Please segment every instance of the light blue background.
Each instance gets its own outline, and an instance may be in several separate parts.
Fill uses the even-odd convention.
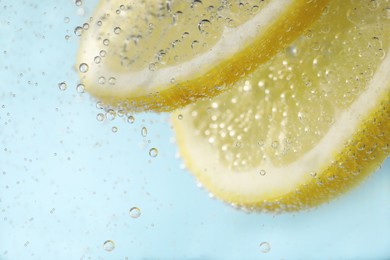
[[[86,15],[80,16],[73,0],[52,1],[18,0],[0,0],[0,260],[45,259],[201,259],[390,259],[390,161],[358,188],[335,201],[309,212],[273,216],[268,214],[249,214],[235,210],[219,201],[210,199],[206,191],[197,188],[194,178],[180,167],[181,161],[176,157],[177,149],[172,141],[173,133],[170,128],[168,114],[136,114],[136,123],[130,124],[123,118],[102,122],[96,120],[97,113],[101,112],[89,95],[76,93],[77,76],[73,68],[78,41],[72,30],[86,21],[96,1],[83,1]],[[142,215],[137,219],[130,218],[128,210],[134,206],[140,207]],[[109,239],[115,242],[116,248],[111,252],[104,251],[102,244]],[[261,252],[259,245],[263,240],[270,244],[271,250],[266,254]],[[153,146],[160,150],[157,158],[149,158],[148,151]],[[69,85],[66,91],[60,91],[57,84],[64,81]],[[148,137],[141,137],[142,126],[148,127]],[[118,133],[110,131],[114,125],[118,127]],[[71,18],[69,23],[64,22],[65,17]],[[65,35],[72,36],[65,41]]]

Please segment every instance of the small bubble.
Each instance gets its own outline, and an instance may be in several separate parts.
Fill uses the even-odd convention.
[[[99,53],[99,54],[101,57],[105,57],[106,55],[106,51],[105,50],[101,50]]]
[[[113,109],[109,109],[106,113],[106,118],[111,121],[115,119],[116,117],[116,113]]]
[[[99,77],[98,82],[100,84],[105,84],[106,81],[105,77]]]
[[[119,132],[118,131],[118,128],[115,126],[112,127],[112,132],[115,133]]]
[[[65,35],[65,40],[69,40],[70,36],[69,35]]]
[[[89,68],[88,64],[84,63],[81,63],[79,66],[79,71],[82,73],[86,73],[89,69]]]
[[[183,119],[183,115],[181,114],[179,114],[177,118],[180,120],[182,120]]]
[[[148,132],[146,127],[142,127],[141,131],[141,135],[144,137],[146,137]]]
[[[260,245],[260,249],[262,253],[267,253],[269,252],[271,248],[269,243],[267,242],[261,242]]]
[[[205,19],[201,20],[198,24],[198,28],[201,33],[207,33],[207,32],[211,27],[211,22],[209,20]]]
[[[191,43],[191,48],[193,49],[197,47],[198,45],[199,47],[199,41],[195,40]]]
[[[83,31],[83,28],[79,26],[77,26],[74,30],[74,34],[77,36],[81,36]]]
[[[259,173],[261,176],[265,176],[266,175],[266,171],[263,169],[259,171]]]
[[[115,27],[114,29],[114,33],[117,34],[119,34],[121,32],[121,28],[119,27]]]
[[[100,56],[96,56],[94,59],[94,61],[97,65],[98,64],[101,62],[101,57]]]
[[[76,91],[79,93],[84,93],[85,86],[82,84],[78,84],[76,88]]]
[[[116,78],[114,77],[110,77],[108,81],[110,85],[115,85],[116,81]]]
[[[81,6],[82,4],[82,0],[76,0],[75,2],[76,6]]]
[[[135,120],[134,116],[128,116],[127,121],[128,123],[132,124],[136,121]]]
[[[86,30],[90,29],[89,28],[89,24],[88,23],[84,23],[83,25],[83,29]]]
[[[58,84],[58,86],[61,91],[65,91],[67,88],[67,84],[64,82],[62,82]]]
[[[156,64],[155,63],[151,63],[150,65],[149,63],[149,70],[151,71],[155,71],[156,69]]]
[[[103,121],[105,117],[103,113],[98,113],[96,117],[97,120],[101,122]]]
[[[150,158],[151,157],[153,157],[154,158],[158,156],[158,149],[156,148],[151,148],[149,151]]]
[[[129,211],[129,213],[130,217],[135,218],[136,218],[140,217],[141,213],[141,210],[137,207],[132,207]]]
[[[104,250],[108,252],[113,251],[115,248],[115,243],[111,240],[106,240],[103,245]]]
[[[109,39],[104,39],[103,42],[104,45],[107,46],[108,46],[110,42]]]
[[[70,19],[69,17],[65,17],[64,20],[65,23],[69,23]]]

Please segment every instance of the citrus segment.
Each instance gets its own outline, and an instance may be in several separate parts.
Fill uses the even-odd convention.
[[[265,62],[301,34],[303,30],[318,18],[328,0],[276,0],[221,1],[217,0],[201,1],[158,0],[128,1],[113,1],[101,0],[91,20],[91,27],[82,33],[77,65],[81,79],[89,93],[109,105],[132,111],[152,110],[159,111],[169,111],[193,102],[199,98],[214,96],[230,88],[233,83],[256,68],[260,64]]]
[[[320,19],[287,49],[238,82],[232,90],[213,99],[200,101],[177,112],[173,117],[173,123],[181,153],[187,167],[210,192],[224,201],[243,207],[267,211],[292,211],[315,206],[332,198],[354,186],[380,165],[389,153],[390,131],[390,43],[390,21],[384,11],[388,7],[384,1],[376,1],[374,6],[371,1],[335,1],[331,2]]]

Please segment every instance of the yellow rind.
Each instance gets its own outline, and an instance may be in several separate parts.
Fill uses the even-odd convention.
[[[252,72],[260,65],[266,62],[281,50],[287,46],[295,39],[302,34],[304,30],[320,17],[329,0],[315,0],[311,1],[303,0],[295,1],[294,6],[281,15],[267,31],[251,45],[233,56],[217,65],[210,71],[205,71],[197,78],[178,83],[167,89],[156,86],[156,91],[147,95],[137,96],[137,93],[123,93],[114,89],[110,90],[92,87],[85,81],[85,90],[104,104],[119,108],[133,112],[148,111],[165,112],[172,111],[178,108],[183,107],[202,98],[210,98],[216,96],[225,91],[230,89],[236,81]],[[82,61],[79,54],[78,60],[78,64]],[[295,13],[290,11],[295,9]]]
[[[187,168],[195,175],[205,188],[218,198],[228,203],[254,211],[277,212],[291,212],[311,208],[331,200],[351,189],[359,184],[378,168],[381,164],[390,154],[390,92],[388,91],[377,104],[376,109],[368,113],[356,132],[345,145],[342,151],[334,155],[334,159],[332,164],[323,167],[322,171],[318,172],[317,176],[306,183],[302,184],[293,192],[277,195],[273,198],[264,200],[263,198],[253,197],[249,198],[228,192],[213,185],[204,174],[200,174],[202,169],[197,168],[191,160],[192,156],[185,144],[185,140],[184,133],[181,128],[182,122],[173,116],[173,126],[176,131],[177,142],[179,146],[181,155],[185,162]]]

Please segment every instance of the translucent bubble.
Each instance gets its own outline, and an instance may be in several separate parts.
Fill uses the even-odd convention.
[[[156,148],[151,148],[149,151],[150,158],[151,157],[153,157],[154,158],[158,156],[158,149]]]
[[[259,171],[259,173],[261,176],[265,176],[266,175],[266,171],[263,169]]]
[[[104,45],[107,46],[108,46],[110,42],[109,39],[104,39],[103,42]]]
[[[135,122],[135,118],[132,116],[128,116],[127,121],[128,123],[133,124]]]
[[[76,0],[75,2],[76,6],[81,6],[82,4],[82,0]]]
[[[79,71],[82,73],[86,73],[89,69],[89,68],[88,64],[84,63],[81,63],[79,66]]]
[[[108,81],[110,85],[115,85],[116,81],[116,78],[114,77],[110,77]]]
[[[114,33],[117,34],[119,34],[121,32],[121,28],[119,27],[115,27],[114,29]]]
[[[101,62],[101,57],[100,56],[96,56],[94,59],[94,61],[97,65],[98,64]]]
[[[113,120],[114,120],[116,116],[116,112],[112,109],[109,109],[106,113],[106,117],[107,119],[112,121]]]
[[[74,30],[74,34],[77,36],[81,36],[83,32],[83,28],[79,26],[77,26]]]
[[[103,245],[104,250],[109,252],[114,250],[115,249],[115,245],[114,241],[110,240],[106,240]]]
[[[106,80],[106,78],[104,77],[99,77],[98,82],[100,84],[105,84]]]
[[[179,120],[182,120],[183,119],[183,115],[181,114],[179,114],[178,117]]]
[[[65,39],[68,40],[69,40],[70,36],[69,35],[65,35]]]
[[[84,93],[85,87],[83,84],[78,84],[76,88],[76,91],[79,93]]]
[[[112,132],[114,133],[118,132],[118,128],[115,126],[112,127]]]
[[[129,213],[130,217],[135,218],[136,218],[140,217],[141,213],[141,210],[137,207],[132,207],[129,211]]]
[[[101,122],[102,121],[103,121],[105,117],[103,113],[98,113],[96,117],[97,120]]]
[[[90,29],[89,28],[89,24],[88,23],[84,23],[83,25],[83,29],[86,30]]]
[[[144,137],[146,137],[148,132],[146,127],[142,127],[141,131],[141,135]]]
[[[99,54],[101,57],[105,57],[106,55],[106,51],[105,50],[101,50],[99,53]]]
[[[58,84],[58,86],[61,91],[65,91],[67,88],[67,84],[64,82],[62,82]]]
[[[210,29],[212,24],[211,23],[208,19],[205,19],[201,20],[198,24],[198,28],[201,33],[207,33]]]
[[[65,23],[69,23],[70,19],[69,17],[65,17],[64,20]]]
[[[268,253],[270,251],[271,247],[269,243],[267,242],[261,242],[259,246],[260,246],[260,249],[262,253]]]

